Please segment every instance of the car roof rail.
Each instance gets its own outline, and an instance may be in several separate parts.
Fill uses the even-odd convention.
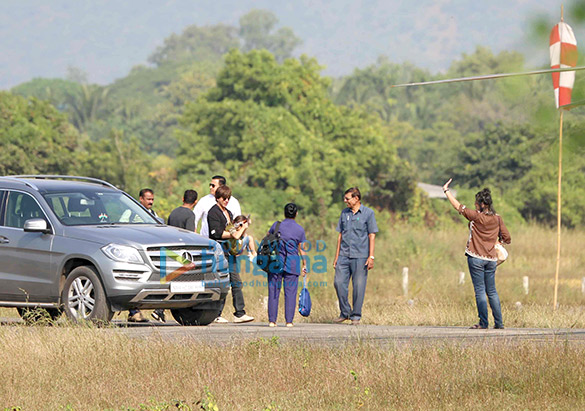
[[[12,182],[16,182],[30,187],[37,191],[39,191],[39,188],[35,185],[27,181],[21,181],[16,178],[13,178],[17,176],[0,176],[1,179],[3,180],[7,180]]]
[[[100,179],[89,177],[78,176],[62,175],[15,175],[6,177],[16,179],[22,178],[37,179],[52,179],[56,180],[60,179],[67,180],[77,180],[95,183],[106,186],[112,188],[116,190],[121,190],[110,183]]]

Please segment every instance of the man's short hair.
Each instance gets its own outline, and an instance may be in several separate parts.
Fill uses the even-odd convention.
[[[184,192],[183,201],[183,202],[187,204],[191,204],[195,203],[198,197],[198,193],[194,190],[189,189]]]
[[[154,191],[152,189],[148,188],[142,188],[139,193],[139,197],[144,197],[145,194],[150,193],[154,195]]]
[[[230,198],[231,196],[231,188],[225,185],[220,185],[215,192],[215,196],[216,200],[221,198],[226,199]]]
[[[285,218],[295,218],[298,212],[298,209],[295,203],[289,203],[285,205],[284,210],[284,214]]]
[[[361,202],[361,194],[359,189],[356,185],[356,187],[352,187],[346,190],[344,194],[344,195],[350,193],[351,193],[352,197],[358,197],[358,198]]]
[[[226,179],[225,177],[220,175],[217,175],[212,177],[212,180],[218,180],[220,185],[221,186],[226,185]]]

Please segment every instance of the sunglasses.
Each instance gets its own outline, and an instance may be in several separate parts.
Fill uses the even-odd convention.
[[[216,187],[216,185],[212,183],[211,184],[210,182],[209,187],[212,188]]]

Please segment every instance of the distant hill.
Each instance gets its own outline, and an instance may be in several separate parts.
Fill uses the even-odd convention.
[[[348,74],[356,67],[363,67],[376,61],[378,56],[386,55],[394,62],[410,61],[418,66],[437,72],[446,69],[453,60],[474,50],[477,45],[486,45],[496,52],[507,48],[530,53],[539,65],[548,59],[548,50],[545,44],[535,52],[525,43],[529,20],[537,13],[560,14],[561,0],[550,0],[545,3],[539,0],[494,0],[486,2],[424,0],[413,2],[380,0],[364,1],[342,0],[335,1],[303,0],[292,2],[276,2],[268,0],[226,0],[218,1],[165,0],[79,2],[68,0],[24,0],[16,2],[3,2],[0,17],[0,89],[6,89],[36,77],[64,77],[68,66],[78,67],[87,72],[92,83],[108,84],[127,75],[133,66],[145,63],[148,55],[171,33],[177,33],[190,24],[205,25],[223,23],[237,25],[239,18],[253,8],[272,10],[283,26],[291,27],[304,43],[296,51],[314,56],[326,67],[325,74],[336,76]]]

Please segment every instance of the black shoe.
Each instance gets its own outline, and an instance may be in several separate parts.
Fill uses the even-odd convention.
[[[151,315],[154,319],[159,321],[165,323],[166,321],[164,310],[165,309],[155,309],[152,313]]]
[[[494,329],[502,329],[506,328],[502,325],[498,326],[494,326]]]

